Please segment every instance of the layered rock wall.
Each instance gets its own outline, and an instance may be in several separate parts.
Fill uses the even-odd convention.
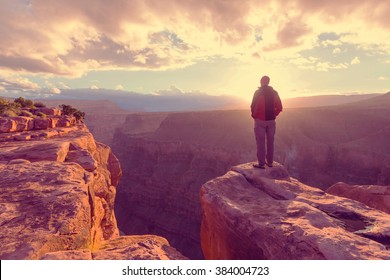
[[[45,130],[49,128],[53,128],[70,127],[75,125],[76,121],[75,117],[69,116],[59,116],[54,115],[47,117],[43,118],[39,117],[21,117],[23,116],[17,117],[0,117],[0,133],[21,132],[25,131],[38,130]]]
[[[166,143],[134,138],[127,138],[122,147],[122,152],[119,156],[125,174],[121,180],[115,207],[119,228],[127,234],[156,234],[166,237],[173,246],[192,259],[203,259],[200,247],[199,237],[201,214],[199,199],[199,188],[204,182],[224,173],[234,161],[234,157],[228,153],[215,151],[182,143]]]
[[[202,184],[213,178],[222,175],[233,165],[240,163],[247,155],[245,151],[246,147],[236,150],[232,149],[237,143],[233,133],[239,131],[234,127],[227,128],[231,133],[226,134],[226,131],[218,130],[213,131],[217,126],[221,117],[239,123],[240,111],[233,114],[229,112],[205,112],[201,113],[153,114],[146,116],[142,114],[129,114],[124,127],[116,132],[113,145],[114,152],[121,162],[124,172],[118,190],[118,195],[115,212],[117,216],[119,228],[127,234],[156,234],[166,237],[173,246],[192,259],[199,259],[203,258],[200,246],[200,232],[201,212],[199,198],[199,190]],[[248,143],[254,139],[246,139]]]

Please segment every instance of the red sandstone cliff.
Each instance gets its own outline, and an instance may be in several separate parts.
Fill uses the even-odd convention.
[[[13,132],[0,134],[0,210],[0,259],[183,259],[182,255],[172,248],[165,239],[157,236],[128,236],[120,237],[114,213],[114,201],[121,170],[119,162],[108,146],[95,142],[92,135],[83,124],[75,126],[18,132]],[[14,137],[18,135],[24,135],[23,139]]]
[[[284,167],[278,164],[273,168],[262,170],[253,168],[251,164],[243,164],[234,168],[226,174],[207,182],[201,189],[202,218],[201,233],[201,242],[204,255],[206,259],[390,259],[390,215],[367,206],[357,201],[328,194],[318,189],[305,185],[290,177]]]

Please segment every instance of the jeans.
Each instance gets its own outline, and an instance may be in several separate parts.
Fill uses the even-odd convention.
[[[257,149],[257,153],[258,163],[261,165],[265,165],[265,159],[267,159],[267,164],[273,164],[274,144],[274,139],[276,128],[276,124],[275,120],[270,120],[266,121],[255,119],[255,124],[254,131],[256,139]],[[267,149],[264,148],[266,144]]]

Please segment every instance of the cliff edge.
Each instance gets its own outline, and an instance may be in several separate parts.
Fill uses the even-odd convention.
[[[119,162],[108,146],[95,141],[85,125],[78,124],[64,127],[50,126],[42,130],[36,128],[11,131],[2,134],[0,138],[0,227],[1,231],[0,242],[0,259],[184,259],[182,255],[170,246],[166,239],[156,236],[120,236],[114,212],[114,204],[116,189],[122,172]]]
[[[265,170],[256,169],[249,163],[234,167],[227,173],[204,184],[201,189],[202,222],[201,227],[201,243],[203,252],[206,259],[367,259],[390,259],[390,215],[377,209],[371,208],[360,202],[350,199],[329,194],[319,189],[308,186],[290,177],[285,168],[279,164]]]

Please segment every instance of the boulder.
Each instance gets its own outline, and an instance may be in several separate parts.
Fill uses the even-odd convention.
[[[80,149],[78,150],[73,150],[69,151],[66,157],[65,161],[69,162],[73,162],[77,163],[82,166],[85,170],[89,171],[93,171],[97,168],[98,164],[97,162],[88,151],[89,150]]]
[[[50,122],[48,118],[36,118],[34,122],[34,130],[45,130],[49,128],[49,122]]]
[[[49,116],[49,115],[52,116],[60,116],[61,114],[61,110],[58,108],[40,108],[36,110],[39,112],[41,112]]]
[[[11,132],[16,130],[16,123],[12,118],[8,118],[0,117],[0,133],[6,133]]]
[[[370,185],[351,185],[341,182],[339,182],[328,188],[326,192],[330,194],[348,198],[358,201],[362,202],[370,207],[383,211],[390,214],[390,186]]]
[[[20,132],[28,130],[32,130],[34,127],[34,119],[30,117],[14,117],[13,120],[15,121],[16,125],[16,129],[12,131]]]
[[[59,119],[58,123],[58,127],[70,127],[76,124],[76,119],[73,117],[67,116],[63,116]]]

